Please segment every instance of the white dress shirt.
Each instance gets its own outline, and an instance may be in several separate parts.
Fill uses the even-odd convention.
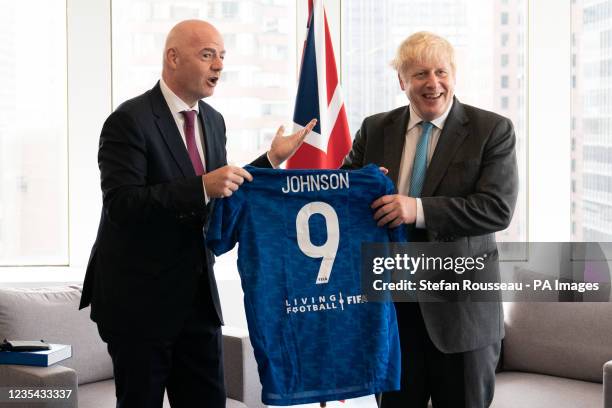
[[[404,195],[408,195],[410,184],[413,163],[417,145],[422,131],[421,127],[422,117],[421,119],[410,104],[410,115],[405,137],[404,150],[403,150],[398,181],[398,193]],[[431,159],[433,155],[446,120],[452,106],[452,102],[445,112],[439,117],[431,121],[433,125],[432,133],[429,140],[427,159],[427,166],[429,166]],[[421,199],[416,199],[417,205],[416,228],[425,228],[425,222]]]
[[[206,169],[205,155],[204,153],[205,149],[202,126],[201,122],[198,118],[200,114],[198,101],[194,106],[189,106],[172,91],[167,85],[163,79],[160,79],[160,88],[163,96],[171,112],[186,148],[187,150],[187,145],[184,127],[185,123],[184,115],[180,112],[188,110],[194,110],[196,113],[196,123],[194,127],[195,133],[196,144],[199,155],[204,168]],[[204,188],[205,202],[206,204],[209,200]]]

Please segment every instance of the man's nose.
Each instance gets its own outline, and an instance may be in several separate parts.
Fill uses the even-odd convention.
[[[211,70],[212,69],[215,71],[222,71],[223,67],[223,58],[216,56],[211,66]]]
[[[426,86],[429,87],[433,88],[437,87],[439,80],[435,73],[436,72],[431,71],[433,72],[429,72],[426,78]]]

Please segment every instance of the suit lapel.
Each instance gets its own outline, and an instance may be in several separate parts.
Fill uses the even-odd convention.
[[[156,124],[171,154],[181,171],[184,177],[195,176],[195,172],[186,148],[171,112],[161,92],[159,81],[151,91],[151,102]]]
[[[424,197],[432,196],[445,173],[452,159],[464,140],[468,133],[466,126],[468,119],[464,111],[462,104],[455,98],[453,105],[446,121],[427,171],[426,177],[421,195]]]
[[[388,176],[394,183],[396,187],[399,179],[399,170],[405,142],[406,129],[409,118],[409,110],[407,106],[397,114],[384,129],[384,156],[384,161],[383,165],[389,170]]]
[[[206,112],[207,112],[205,103],[199,100],[199,109],[200,113],[198,117],[203,130],[203,143],[205,150],[205,164],[207,172],[211,171],[220,167],[218,160],[218,156],[215,151],[216,147],[214,130],[211,122],[211,118],[207,117]]]

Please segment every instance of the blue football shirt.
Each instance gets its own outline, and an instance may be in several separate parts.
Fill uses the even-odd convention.
[[[207,244],[217,256],[230,251],[238,241],[238,268],[241,279],[249,331],[263,388],[262,401],[269,405],[289,405],[346,399],[398,389],[400,380],[400,350],[395,311],[392,303],[366,302],[362,295],[360,275],[360,250],[362,242],[388,242],[390,233],[388,229],[376,227],[370,204],[377,198],[395,191],[392,183],[374,164],[359,170],[281,170],[246,167],[253,176],[253,182],[245,182],[233,196],[218,201],[208,229]],[[390,232],[399,234],[404,229],[397,229]]]

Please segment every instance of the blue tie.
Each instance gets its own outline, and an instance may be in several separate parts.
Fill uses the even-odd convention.
[[[409,196],[414,197],[420,197],[425,179],[427,168],[427,157],[429,141],[433,126],[432,122],[421,122],[422,131],[421,136],[417,145],[412,169],[412,173],[409,192]]]

